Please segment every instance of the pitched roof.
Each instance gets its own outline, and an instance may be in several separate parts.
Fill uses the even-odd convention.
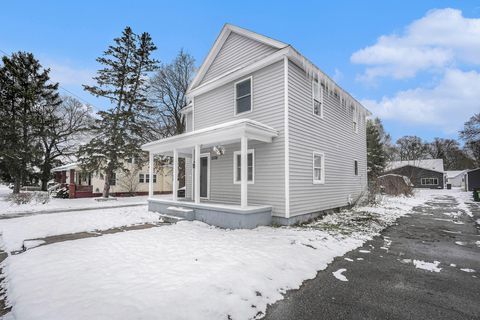
[[[339,92],[341,97],[346,100],[347,104],[352,104],[363,109],[368,117],[372,113],[367,109],[357,100],[350,94],[342,88],[331,78],[313,63],[305,57],[291,45],[271,38],[246,29],[226,23],[224,26],[209,52],[188,88],[187,92],[197,91],[199,87],[203,87],[209,82],[216,80],[215,78],[205,83],[201,83],[206,74],[229,35],[233,32],[254,40],[258,41],[273,47],[279,50],[263,59],[267,59],[277,54],[287,55],[292,61],[305,70],[307,76],[314,78],[325,85],[331,91]]]
[[[465,170],[452,170],[446,171],[447,177],[448,178],[454,178],[462,174],[467,171],[468,171],[467,169]]]
[[[412,160],[394,161],[388,162],[385,171],[389,171],[395,169],[406,166],[412,166],[421,168],[440,172],[444,172],[444,168],[443,159],[423,159],[419,160]]]

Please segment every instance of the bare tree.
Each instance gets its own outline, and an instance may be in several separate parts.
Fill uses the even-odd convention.
[[[460,138],[465,141],[465,147],[470,156],[472,156],[475,161],[477,166],[480,166],[480,113],[475,114],[465,123],[464,128],[460,133]]]
[[[92,111],[91,107],[83,104],[78,100],[68,96],[62,98],[62,103],[58,105],[42,109],[42,119],[47,119],[52,116],[58,121],[46,121],[40,133],[41,144],[43,151],[39,166],[41,170],[42,191],[47,189],[47,184],[51,177],[51,169],[56,165],[60,164],[62,158],[68,158],[76,153],[78,148],[79,143],[86,139],[89,127],[93,119],[91,115]]]
[[[132,169],[123,171],[122,175],[118,178],[120,187],[128,193],[133,196],[136,192],[138,188],[139,182],[139,174],[140,170],[138,166],[134,166]]]
[[[396,143],[400,160],[414,160],[412,161],[423,159],[428,153],[428,146],[424,143],[420,137],[414,136],[405,136],[399,139],[398,139]]]
[[[182,49],[171,63],[166,64],[162,64],[155,75],[151,80],[151,98],[158,110],[159,122],[160,126],[158,132],[161,137],[167,137],[185,132],[185,122],[180,112],[182,108],[188,104],[186,93],[195,71],[195,61],[193,57]]]
[[[180,111],[184,107],[188,104],[186,93],[195,71],[195,61],[193,57],[182,49],[171,63],[166,64],[162,64],[155,75],[151,80],[151,100],[158,110],[158,125],[157,132],[158,138],[161,138],[184,133],[185,131],[185,121]],[[179,158],[179,185],[184,187],[185,181],[185,162],[183,158]],[[156,163],[162,166],[171,163],[171,159],[158,157]]]

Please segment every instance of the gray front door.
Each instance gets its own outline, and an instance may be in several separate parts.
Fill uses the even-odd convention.
[[[208,198],[208,194],[209,180],[208,182],[209,176],[209,156],[201,156],[200,159],[200,197],[204,198]]]

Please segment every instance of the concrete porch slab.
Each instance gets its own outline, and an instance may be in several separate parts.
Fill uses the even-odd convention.
[[[272,218],[271,214],[272,210],[272,206],[249,206],[245,208],[235,205],[212,203],[204,203],[196,204],[192,202],[184,201],[176,201],[165,199],[160,199],[150,198],[148,201],[148,210],[179,217],[189,220],[197,220],[205,223],[223,228],[234,229],[252,229],[261,226],[271,225]]]

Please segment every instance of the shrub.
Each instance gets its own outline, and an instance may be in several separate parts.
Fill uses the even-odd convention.
[[[10,194],[7,198],[7,200],[15,204],[19,205],[23,204],[27,204],[31,202],[34,196],[33,193],[27,192],[21,192],[23,193],[13,194],[15,193]]]
[[[413,195],[413,185],[407,177],[395,174],[387,174],[377,178],[377,179],[374,183],[373,189],[379,193],[391,195],[396,196],[404,195],[405,196],[409,196]]]

